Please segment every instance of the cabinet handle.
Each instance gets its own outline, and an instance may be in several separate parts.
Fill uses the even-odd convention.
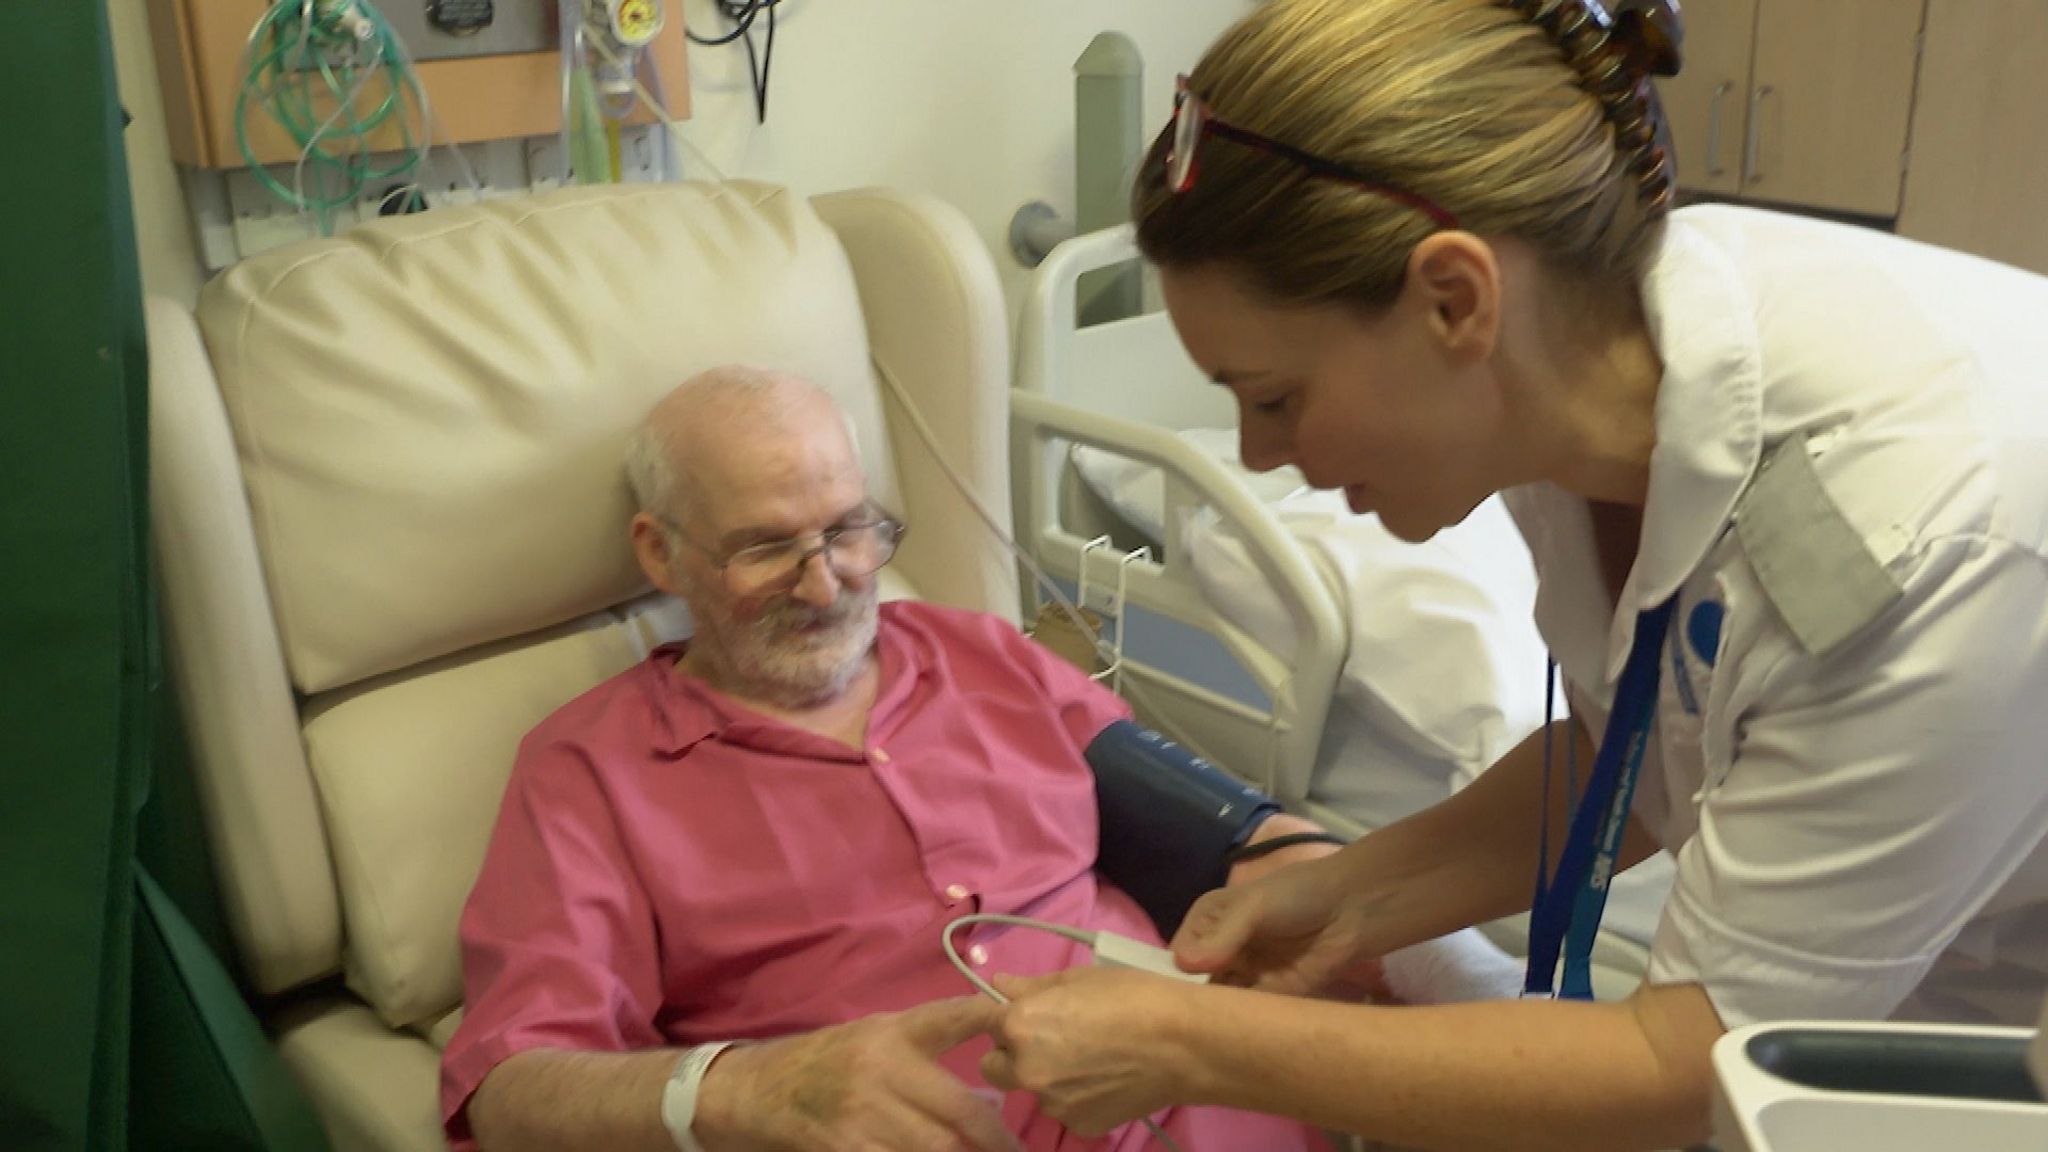
[[[1710,100],[1708,119],[1709,140],[1705,158],[1706,176],[1711,177],[1721,176],[1725,171],[1718,159],[1718,144],[1722,126],[1722,112],[1723,100],[1732,89],[1732,81],[1724,81],[1714,87]]]
[[[1759,183],[1764,179],[1759,167],[1760,108],[1764,98],[1774,93],[1774,88],[1768,84],[1754,88],[1748,103],[1744,161],[1745,180],[1751,184]]]

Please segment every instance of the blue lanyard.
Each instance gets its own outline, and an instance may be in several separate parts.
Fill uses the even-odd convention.
[[[1523,996],[1591,1000],[1590,957],[1627,824],[1633,796],[1655,714],[1661,668],[1661,650],[1677,597],[1639,615],[1633,643],[1623,670],[1584,795],[1577,804],[1555,875],[1544,881],[1544,861],[1539,859],[1536,896],[1531,911],[1529,960]],[[1566,959],[1561,991],[1555,981],[1560,947]],[[1548,821],[1547,809],[1539,818]]]

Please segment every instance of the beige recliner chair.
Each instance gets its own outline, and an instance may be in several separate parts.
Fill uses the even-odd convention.
[[[655,399],[694,371],[732,361],[792,369],[832,390],[854,418],[874,495],[913,526],[882,590],[1016,616],[1015,573],[912,429],[897,389],[911,397],[983,503],[1007,522],[1007,332],[996,278],[985,248],[959,214],[929,199],[869,190],[804,200],[778,187],[736,183],[589,189],[393,219],[249,260],[208,284],[194,313],[159,299],[150,303],[155,515],[169,660],[185,719],[224,900],[253,991],[283,1003],[267,1020],[340,1149],[440,1149],[436,1063],[461,999],[456,919],[479,866],[518,740],[551,710],[689,627],[682,608],[648,593],[625,544],[631,504],[621,465],[628,433]]]

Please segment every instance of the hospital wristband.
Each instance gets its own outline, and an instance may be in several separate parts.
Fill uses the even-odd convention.
[[[1265,856],[1285,848],[1307,843],[1328,843],[1343,847],[1351,842],[1340,836],[1326,832],[1301,832],[1281,835],[1231,849],[1226,854],[1226,862],[1233,865]]]
[[[684,1050],[664,1087],[661,1108],[662,1120],[678,1152],[705,1152],[692,1130],[696,1115],[700,1090],[704,1076],[713,1061],[736,1041],[718,1041],[695,1046]]]

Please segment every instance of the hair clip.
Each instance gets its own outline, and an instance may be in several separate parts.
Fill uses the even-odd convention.
[[[1662,212],[1674,200],[1674,173],[1662,110],[1649,78],[1678,74],[1683,33],[1677,0],[1499,0],[1505,6],[1537,26],[1556,45],[1615,129],[1617,145],[1628,157],[1641,200],[1654,212]]]
[[[1640,77],[1652,75],[1668,77],[1677,75],[1682,64],[1683,27],[1677,0],[1613,0],[1610,15],[1611,27],[1632,70]]]

